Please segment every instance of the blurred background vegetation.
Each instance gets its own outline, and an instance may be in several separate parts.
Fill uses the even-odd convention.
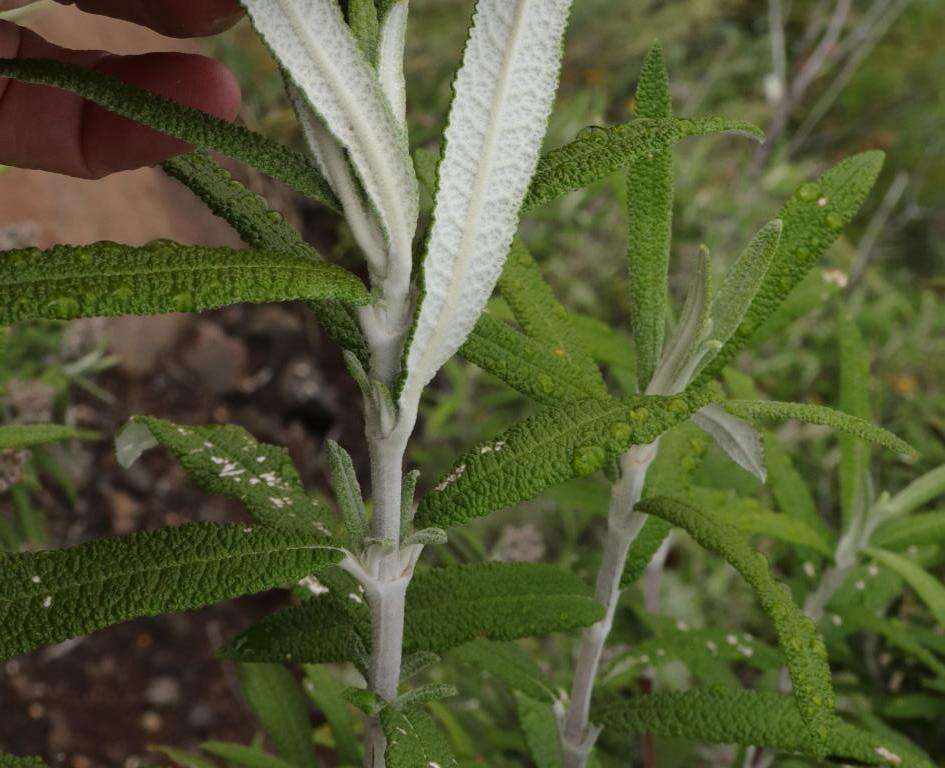
[[[934,0],[577,0],[574,8],[560,93],[547,140],[550,147],[568,140],[586,126],[624,122],[634,117],[633,95],[643,55],[654,40],[661,40],[670,69],[675,110],[679,116],[722,115],[756,122],[772,137],[762,148],[739,137],[691,139],[677,148],[672,290],[677,304],[700,243],[710,247],[719,273],[803,181],[815,176],[844,156],[873,147],[887,151],[887,164],[866,208],[791,302],[796,322],[772,329],[765,343],[736,361],[766,398],[832,403],[837,399],[836,318],[842,307],[852,311],[871,351],[871,398],[876,420],[912,443],[921,453],[916,461],[877,452],[871,466],[876,487],[894,492],[924,471],[945,463],[945,87],[945,2]],[[595,321],[629,329],[622,180],[615,177],[555,203],[523,224],[523,235],[562,302],[586,318],[586,333],[609,347],[609,374],[618,386],[633,382],[629,337],[597,335]],[[450,546],[432,556],[446,560],[497,558],[553,561],[593,578],[607,497],[607,483],[601,478],[576,481],[543,499],[451,533]],[[411,460],[423,469],[427,488],[464,448],[500,429],[528,407],[522,399],[464,361],[453,360],[428,395]],[[412,0],[408,45],[409,114],[414,149],[437,151],[473,0]],[[770,636],[758,607],[717,560],[680,541],[660,586],[664,615],[698,626],[722,623]],[[438,673],[465,688],[457,701],[480,701],[477,706],[437,704],[434,710],[463,760],[493,766],[529,765],[521,735],[501,725],[514,721],[514,702],[501,688],[481,690],[482,680],[449,670]],[[244,86],[243,119],[249,126],[300,146],[300,138],[269,54],[246,22],[206,45],[236,72]],[[825,517],[837,516],[836,441],[819,429],[785,426],[777,434],[794,459]],[[317,211],[288,204],[327,257],[357,269],[361,265],[350,235]],[[348,412],[335,420],[306,412],[300,420],[317,445],[326,432],[348,431],[354,447],[359,426],[353,388],[319,399]],[[938,760],[945,760],[945,716],[940,705],[900,724]],[[751,477],[710,451],[699,482],[768,498]],[[658,745],[659,766],[732,765],[743,756],[668,743]],[[571,648],[562,642],[536,641],[557,684],[567,685]],[[183,745],[221,734],[212,723],[188,724],[159,733],[160,741]],[[52,380],[62,409],[69,366],[39,352],[52,368],[32,368],[20,378]],[[631,591],[614,643],[640,636],[642,595]],[[233,337],[252,336],[244,315],[212,314]],[[336,354],[321,344],[317,363],[326,381],[341,374]],[[194,409],[156,396],[151,411],[168,418]],[[283,402],[279,408],[292,444],[299,408]],[[241,400],[219,416],[257,425]],[[669,668],[656,683],[670,687],[682,684],[684,670]],[[309,462],[302,471],[312,483],[324,482],[323,465]],[[922,611],[906,596],[896,610],[906,614]],[[315,331],[298,323],[290,332],[309,340]],[[604,741],[605,754],[619,755],[627,746]],[[272,396],[291,399],[299,394],[285,386]],[[93,375],[102,370],[104,357],[94,357]],[[909,674],[897,690],[910,692]],[[13,350],[29,349],[24,337]],[[96,408],[109,407],[97,393]]]

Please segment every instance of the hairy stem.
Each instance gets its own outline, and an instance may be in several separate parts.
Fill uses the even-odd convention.
[[[612,628],[615,612],[621,593],[620,584],[629,548],[645,522],[646,515],[633,511],[642,496],[647,470],[655,457],[657,446],[653,444],[631,448],[621,461],[622,477],[613,487],[608,517],[608,532],[602,562],[598,573],[595,597],[607,609],[604,618],[584,631],[578,657],[567,711],[559,721],[559,732],[565,768],[584,768],[598,733],[589,723],[591,701],[604,646]]]

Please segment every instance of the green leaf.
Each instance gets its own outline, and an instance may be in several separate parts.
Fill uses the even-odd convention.
[[[403,652],[409,654],[424,651],[440,653],[479,637],[502,641],[572,630],[593,624],[603,616],[603,607],[595,601],[590,589],[579,577],[546,564],[488,562],[418,571],[407,590]],[[223,658],[242,661],[292,661],[300,663],[321,663],[354,660],[359,648],[370,646],[370,619],[357,602],[352,612],[344,609],[353,600],[347,595],[328,594],[273,614],[236,637],[219,652]]]
[[[945,698],[938,695],[924,694],[919,693],[899,695],[891,698],[882,705],[880,712],[885,719],[929,720],[933,723],[941,722],[945,715]]]
[[[327,444],[330,473],[330,480],[335,497],[342,514],[347,532],[356,546],[360,545],[368,531],[368,520],[360,486],[351,457],[346,450],[333,440],[328,440]]]
[[[606,392],[600,372],[593,360],[580,345],[566,309],[557,300],[533,258],[520,240],[516,239],[513,243],[498,282],[502,297],[512,310],[516,320],[526,335],[538,341],[551,353],[574,365],[583,376],[586,388],[592,390],[594,397],[604,396]]]
[[[72,92],[116,114],[209,151],[215,151],[246,163],[287,184],[302,193],[336,210],[338,205],[334,194],[315,166],[302,155],[261,135],[148,91],[127,84],[111,76],[76,65],[45,59],[0,59],[0,75],[36,85],[46,85]]]
[[[213,762],[198,755],[191,754],[184,750],[169,746],[162,745],[153,747],[154,750],[163,753],[175,763],[185,768],[216,768]]]
[[[231,742],[213,741],[201,743],[201,750],[242,768],[292,768],[292,764],[273,756],[254,746],[249,746]]]
[[[722,285],[713,298],[709,308],[709,328],[707,332],[710,342],[717,350],[721,350],[729,341],[743,320],[777,253],[783,227],[781,220],[775,220],[765,225],[755,236],[726,274]],[[714,357],[717,352],[710,350],[709,354]]]
[[[701,374],[701,381],[713,380],[739,351],[752,341],[755,334],[774,313],[817,261],[836,240],[843,228],[853,219],[875,182],[884,161],[883,152],[870,151],[845,159],[815,182],[803,184],[778,215],[783,227],[777,254],[738,329],[724,349]]]
[[[755,499],[739,496],[733,491],[699,487],[692,490],[693,503],[711,513],[714,517],[744,533],[754,535],[761,535],[816,551],[821,557],[832,558],[835,546],[832,541],[800,519],[768,510]]]
[[[905,517],[891,520],[879,526],[871,538],[871,544],[886,549],[903,549],[913,545],[945,543],[945,509],[933,512],[912,515]]]
[[[344,269],[290,254],[188,246],[158,241],[140,248],[105,242],[84,246],[56,246],[48,250],[28,249],[3,252],[0,262],[0,324],[39,319],[72,319],[78,317],[201,311],[241,302],[260,302],[332,298],[355,304],[367,304],[371,298],[359,279]]]
[[[832,717],[834,699],[826,649],[811,620],[802,614],[793,601],[788,590],[772,576],[766,557],[751,548],[734,528],[691,506],[664,497],[643,501],[638,507],[643,512],[656,515],[687,531],[699,545],[723,558],[737,570],[756,594],[763,609],[774,624],[792,681],[795,700],[813,741],[822,743],[827,735],[828,720]]]
[[[685,393],[672,398],[650,397],[582,401],[547,410],[518,422],[491,441],[471,449],[421,502],[417,514],[418,525],[446,527],[464,522],[536,496],[546,489],[580,476],[592,474],[603,467],[608,460],[619,457],[633,444],[648,444],[669,428],[683,421],[705,403],[703,393]]]
[[[555,696],[546,678],[532,658],[513,643],[492,642],[481,638],[477,638],[453,650],[452,655],[463,663],[500,679],[514,690],[542,702],[553,705]]]
[[[48,768],[45,762],[41,759],[37,757],[18,757],[2,753],[0,753],[0,768]]]
[[[628,250],[632,328],[637,358],[638,387],[640,392],[645,391],[660,360],[668,311],[668,273],[672,232],[674,188],[672,144],[638,158],[627,165],[626,185],[628,228]],[[640,118],[671,120],[672,110],[668,74],[660,45],[655,42],[644,60],[636,93],[636,115]]]
[[[304,690],[324,717],[330,727],[338,757],[343,764],[361,765],[361,751],[354,729],[353,719],[347,702],[344,697],[344,688],[331,673],[321,666],[306,665],[305,670]]]
[[[438,766],[438,768],[457,768],[457,763],[446,740],[427,711],[420,707],[413,707],[401,710],[393,707],[387,707],[380,713],[380,719],[387,741],[385,759],[387,768],[418,768],[422,766]]]
[[[769,486],[779,509],[782,513],[805,523],[825,538],[829,537],[829,530],[817,510],[815,502],[805,481],[794,465],[789,453],[782,447],[776,436],[766,431],[763,435],[765,463]]]
[[[804,723],[793,699],[781,695],[732,689],[708,690],[695,689],[677,693],[660,693],[637,697],[603,708],[595,717],[596,721],[619,733],[635,735],[646,733],[668,737],[681,737],[710,743],[755,745],[791,753],[798,753],[865,765],[886,766],[893,764],[900,768],[932,768],[932,764],[922,756],[897,744],[894,749],[881,739],[832,715],[825,725],[824,750],[812,745],[806,734]]]
[[[163,166],[166,173],[188,187],[212,212],[226,221],[238,233],[245,243],[255,249],[291,254],[314,260],[321,260],[320,256],[280,214],[270,208],[264,199],[241,184],[206,153],[198,151],[191,154],[177,157],[165,162]],[[369,357],[367,346],[350,306],[338,301],[327,299],[308,303],[336,345],[355,353],[362,363],[367,364]]]
[[[852,316],[843,310],[838,321],[839,371],[839,410],[865,420],[870,420],[868,385],[870,378],[869,357],[861,334]],[[839,474],[841,511],[844,528],[848,528],[852,520],[862,518],[870,502],[869,445],[851,436],[841,434],[839,438],[840,453]]]
[[[929,608],[936,621],[941,625],[945,626],[945,588],[940,581],[914,561],[901,555],[874,547],[867,547],[864,551],[867,555],[896,573],[907,582]]]
[[[206,492],[239,499],[258,522],[327,534],[331,516],[330,510],[304,489],[286,448],[258,442],[244,428],[234,425],[186,426],[148,416],[134,416],[118,437],[116,444],[119,462],[128,468],[145,450],[160,444],[176,457],[187,474]]]
[[[629,548],[628,553],[620,583],[622,588],[629,587],[642,577],[651,561],[672,529],[672,525],[659,517],[650,517],[645,521],[643,526]]]
[[[340,560],[341,553],[326,546],[323,540],[289,529],[257,528],[215,523],[191,523],[180,527],[141,532],[122,538],[99,540],[68,549],[0,556],[0,658],[7,658],[137,617],[187,610],[299,580]]]
[[[926,503],[945,493],[945,464],[932,470],[912,481],[909,485],[883,504],[883,514],[890,518],[906,515],[922,506]]]
[[[630,394],[636,392],[636,363],[632,340],[630,336],[592,317],[572,313],[571,320],[577,342],[597,362],[608,367],[624,392]]]
[[[377,61],[379,26],[378,11],[374,0],[349,0],[347,11],[347,21],[361,50],[365,57],[372,66],[376,66]]]
[[[517,692],[515,696],[518,717],[530,754],[537,768],[561,768],[562,764],[560,755],[558,726],[552,708],[546,703]]]
[[[313,728],[309,715],[307,700],[293,675],[286,667],[276,664],[242,664],[238,666],[240,681],[244,696],[283,759],[298,768],[317,768],[312,737]]]
[[[873,633],[882,636],[891,644],[922,663],[945,682],[945,664],[912,635],[912,627],[899,620],[878,616],[871,611],[854,608],[846,608],[835,613],[840,619],[840,625],[845,632],[856,632],[861,631]]]
[[[531,211],[567,193],[587,186],[630,164],[637,159],[661,151],[668,151],[674,143],[688,137],[724,132],[745,135],[760,141],[763,137],[760,129],[748,123],[715,117],[692,120],[686,119],[658,120],[643,118],[624,124],[605,128],[597,127],[586,129],[573,141],[546,154],[540,159],[522,208],[523,212]]]
[[[10,424],[0,426],[0,450],[21,449],[73,439],[93,440],[98,436],[94,433],[59,424]]]
[[[777,420],[794,419],[813,424],[823,425],[865,441],[880,445],[896,453],[908,455],[915,455],[914,449],[892,433],[863,419],[823,406],[808,404],[760,400],[727,400],[721,405],[732,414],[750,420]]]
[[[482,315],[460,351],[467,360],[493,375],[524,395],[544,405],[559,405],[566,402],[597,398],[607,394],[597,379],[591,378],[565,357],[556,355],[543,344],[520,333],[507,324],[486,313]]]

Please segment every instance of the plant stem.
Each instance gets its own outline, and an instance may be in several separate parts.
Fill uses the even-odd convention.
[[[598,733],[589,723],[591,701],[604,646],[612,628],[615,612],[621,593],[621,581],[629,548],[645,522],[646,515],[633,511],[641,497],[647,471],[655,456],[658,445],[654,444],[635,446],[621,459],[622,477],[613,487],[608,515],[608,533],[601,565],[598,573],[595,597],[606,609],[604,618],[584,631],[578,657],[567,711],[559,721],[559,734],[562,747],[564,768],[584,768]]]

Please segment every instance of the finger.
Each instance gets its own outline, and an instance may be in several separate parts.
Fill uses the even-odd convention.
[[[242,16],[242,8],[238,0],[57,0],[64,4],[74,4],[81,10],[91,13],[111,16],[148,26],[162,34],[175,37],[192,37],[216,34],[229,27]]]
[[[0,78],[0,163],[55,172],[87,178],[98,178],[113,172],[155,164],[189,149],[188,145],[117,116],[66,91]],[[113,56],[103,52],[72,51],[54,46],[33,33],[8,23],[0,23],[0,56],[22,58],[52,58],[98,70],[134,85],[229,120],[235,118],[239,105],[239,87],[234,77],[222,64],[202,56],[176,53],[155,53],[138,56]]]

